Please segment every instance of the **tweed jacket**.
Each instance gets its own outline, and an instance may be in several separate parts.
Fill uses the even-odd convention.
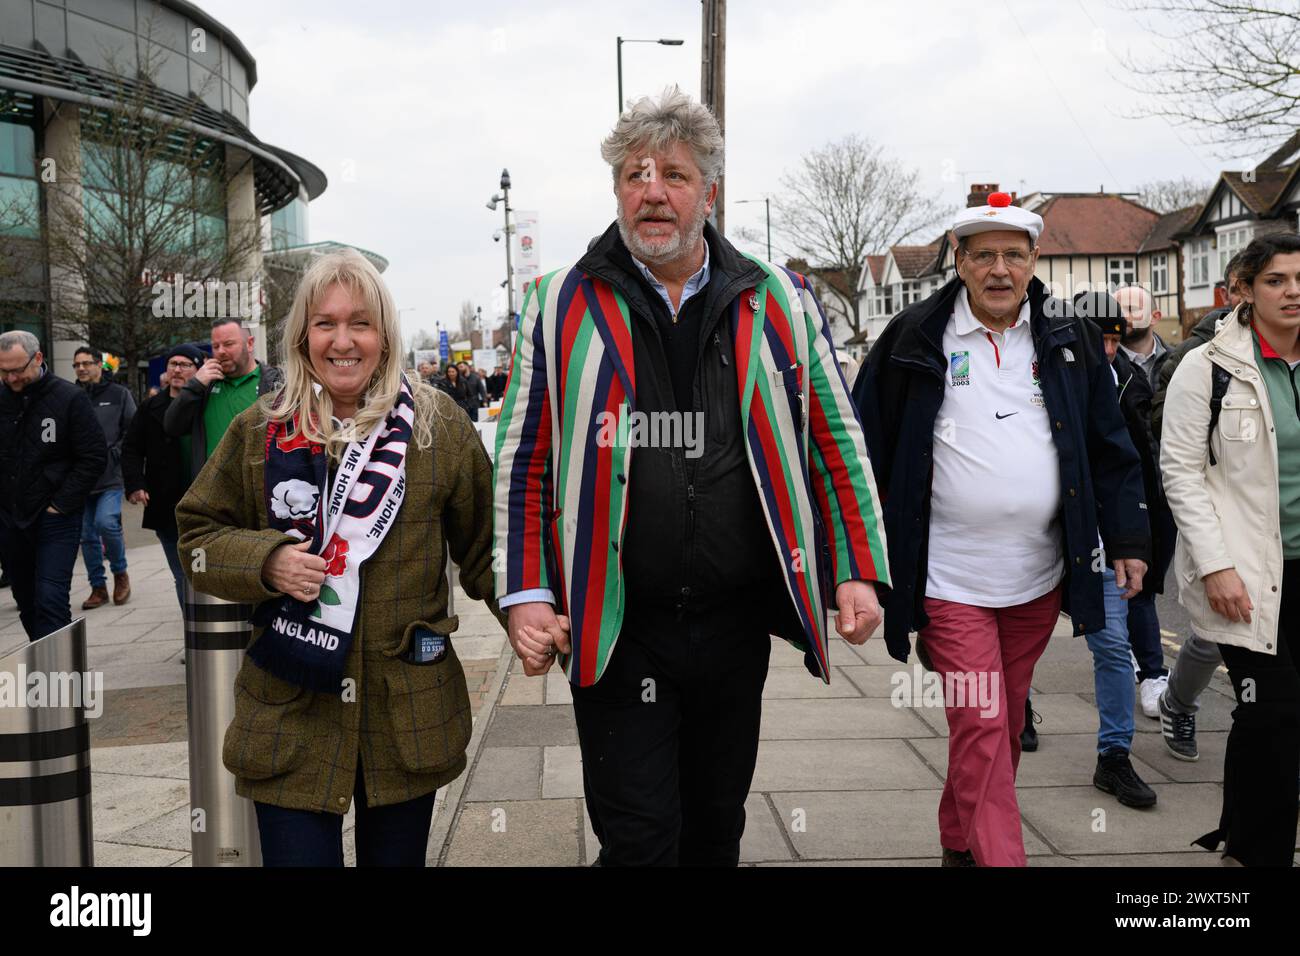
[[[601,422],[621,408],[636,410],[636,388],[629,305],[610,282],[586,271],[581,263],[536,279],[527,289],[516,349],[495,438],[495,535],[502,558],[497,567],[497,593],[502,596],[528,590],[548,589],[571,620],[572,653],[563,660],[570,682],[583,687],[597,683],[616,645],[626,608],[621,549],[627,521],[627,477],[635,456],[629,442],[602,440]],[[807,669],[829,683],[827,614],[837,585],[850,579],[889,584],[885,532],[859,420],[836,360],[830,329],[806,277],[751,257],[762,278],[733,296],[725,314],[735,345],[735,378],[750,469],[800,630],[782,636],[804,652]]]
[[[457,618],[446,614],[449,584],[444,569],[446,552],[459,565],[463,590],[496,611],[492,588],[491,468],[487,454],[467,417],[449,397],[423,384],[415,386],[417,405],[434,402],[433,448],[421,450],[413,440],[407,451],[405,497],[396,521],[361,571],[361,598],[340,694],[309,691],[271,675],[245,657],[235,682],[235,717],[224,739],[223,763],[236,776],[239,795],[281,807],[345,814],[353,794],[358,757],[362,764],[368,805],[377,806],[412,800],[446,784],[464,771],[472,721],[464,671],[453,648],[438,665],[412,665],[400,659],[417,626],[450,636],[458,626]],[[273,549],[292,538],[268,527],[264,495],[265,418],[256,404],[238,416],[175,510],[183,565],[195,589],[231,601],[255,604],[277,596],[262,579],[262,566]]]

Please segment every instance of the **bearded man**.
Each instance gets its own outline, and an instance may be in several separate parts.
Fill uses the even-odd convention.
[[[508,636],[528,675],[545,673],[558,653],[572,686],[588,809],[603,865],[737,864],[745,804],[757,757],[762,693],[774,633],[799,647],[812,674],[829,682],[827,611],[836,606],[838,635],[861,645],[882,620],[876,589],[888,586],[885,538],[862,431],[837,363],[829,327],[805,277],[738,252],[707,223],[722,166],[722,132],[710,111],[675,88],[631,104],[601,147],[613,175],[618,217],[577,264],[542,277],[529,287],[497,433],[495,524],[500,604],[509,614]]]

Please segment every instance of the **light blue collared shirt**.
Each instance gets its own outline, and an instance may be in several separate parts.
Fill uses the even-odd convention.
[[[668,307],[674,323],[689,299],[700,291],[707,285],[710,275],[710,256],[707,240],[704,244],[705,254],[703,266],[684,283],[679,306],[674,310],[668,290],[652,273],[648,267],[634,256],[632,256],[633,262],[646,280],[660,296]]]

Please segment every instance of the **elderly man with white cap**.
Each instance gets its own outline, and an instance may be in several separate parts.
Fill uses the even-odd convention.
[[[1140,590],[1149,542],[1139,458],[1127,432],[1097,329],[1080,320],[1033,275],[1042,219],[995,192],[984,206],[964,209],[954,224],[957,278],[895,317],[869,353],[854,390],[889,535],[892,590],[885,600],[885,638],[892,657],[907,662],[910,632],[918,631],[918,657],[943,676],[949,737],[948,773],[938,812],[944,866],[1026,864],[1014,783],[1031,676],[1062,610],[1069,611],[1075,636],[1102,629],[1105,619],[1101,571],[1109,564],[1128,598]]]

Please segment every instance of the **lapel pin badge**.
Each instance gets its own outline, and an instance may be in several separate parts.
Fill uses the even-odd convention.
[[[748,303],[750,310],[756,313],[759,308],[759,301],[756,293],[752,293],[749,298]]]

